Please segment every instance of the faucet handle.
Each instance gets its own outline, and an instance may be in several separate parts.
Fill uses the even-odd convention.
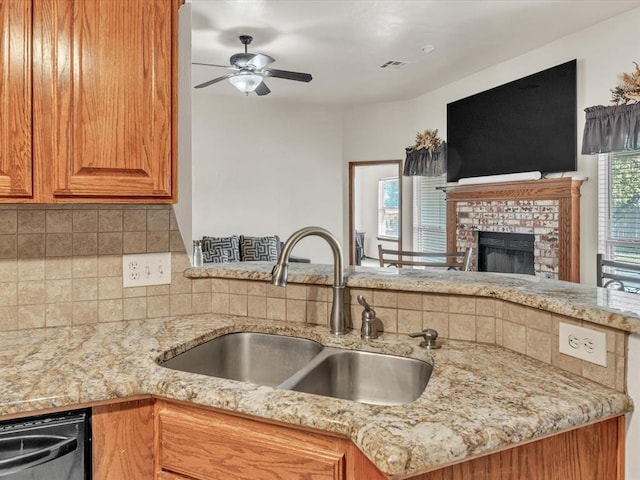
[[[438,349],[442,346],[436,343],[436,341],[438,336],[438,332],[434,329],[428,328],[421,332],[413,333],[409,334],[409,336],[414,338],[417,337],[423,337],[424,341],[419,345],[428,349]]]
[[[368,303],[363,295],[358,295],[357,298],[358,303],[365,308],[365,311],[369,311],[373,310]]]
[[[369,340],[374,339],[378,337],[378,333],[376,323],[376,314],[374,309],[367,303],[366,299],[361,295],[357,296],[358,303],[364,307],[362,314],[361,339]]]

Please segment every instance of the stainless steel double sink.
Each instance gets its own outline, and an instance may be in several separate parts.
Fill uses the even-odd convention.
[[[165,361],[160,365],[172,369],[264,385],[290,390],[379,405],[396,405],[412,402],[420,396],[427,386],[433,367],[428,363],[417,359],[377,353],[328,347],[309,339],[253,332],[238,332],[220,336]]]

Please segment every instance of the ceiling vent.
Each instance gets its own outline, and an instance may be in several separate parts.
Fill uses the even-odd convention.
[[[380,68],[385,69],[399,69],[407,65],[408,65],[409,62],[399,61],[388,61],[386,62],[380,66]]]

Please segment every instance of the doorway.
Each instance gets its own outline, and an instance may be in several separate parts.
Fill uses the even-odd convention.
[[[381,244],[386,248],[402,250],[402,160],[349,162],[349,265],[374,264],[378,257],[377,245]]]

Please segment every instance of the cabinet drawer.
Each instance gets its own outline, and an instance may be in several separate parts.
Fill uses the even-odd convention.
[[[228,415],[181,406],[159,406],[158,424],[159,440],[159,471],[172,472],[203,480],[223,479],[228,480],[279,480],[283,479],[344,480],[346,471],[345,450],[341,440]]]

